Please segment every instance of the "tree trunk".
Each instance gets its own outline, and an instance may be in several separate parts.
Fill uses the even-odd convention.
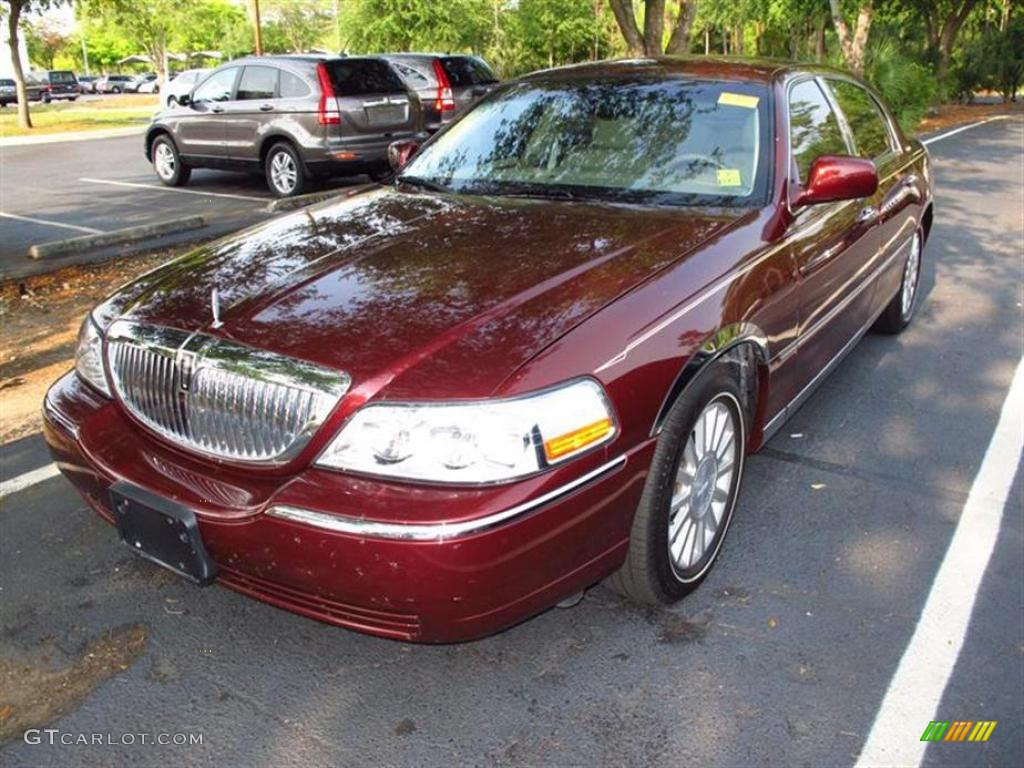
[[[8,40],[11,52],[12,66],[16,86],[19,126],[23,129],[32,129],[32,124],[28,102],[28,92],[26,87],[24,73],[22,68],[19,50],[19,25],[22,8],[22,0],[10,0],[10,9],[8,17]]]
[[[634,55],[644,55],[644,41],[636,22],[631,0],[609,0],[612,10],[630,53]]]
[[[704,52],[706,56],[710,54],[710,27],[705,25],[704,32]]]
[[[954,45],[959,31],[976,4],[978,0],[961,0],[961,4],[948,15],[942,26],[938,41],[939,60],[936,72],[936,76],[939,80],[943,79],[948,71],[951,61]]]
[[[815,32],[815,61],[819,63],[823,62],[826,54],[825,37],[825,17],[819,17]]]
[[[680,0],[678,18],[669,40],[666,50],[667,54],[689,54],[692,28],[697,10],[697,0]],[[707,42],[704,49],[707,54]]]
[[[862,0],[857,15],[856,25],[852,33],[848,24],[842,12],[842,0],[829,0],[832,18],[839,41],[845,65],[856,74],[862,75],[864,71],[866,47],[873,14],[872,0]]]
[[[664,21],[664,6],[665,0],[645,0],[644,31],[644,51],[646,55],[653,56],[661,55],[663,51]]]

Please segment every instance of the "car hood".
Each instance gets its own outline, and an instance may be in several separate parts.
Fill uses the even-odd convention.
[[[387,187],[376,187],[285,216],[193,252],[140,278],[102,305],[95,314],[103,326],[120,316],[139,322],[207,332],[348,372],[354,381],[388,397],[476,397],[490,395],[515,369],[601,307],[688,253],[741,216],[743,211],[724,209],[656,209],[574,202],[406,193]],[[216,289],[222,325],[214,331],[211,293]]]

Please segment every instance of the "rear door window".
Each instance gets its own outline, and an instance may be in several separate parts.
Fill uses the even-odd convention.
[[[285,70],[280,71],[279,89],[281,98],[300,98],[310,95],[310,88],[303,79],[296,75]]]
[[[237,90],[236,100],[269,100],[276,97],[279,70],[273,67],[261,66],[246,66],[243,70]]]
[[[405,93],[407,88],[398,76],[385,61],[377,59],[343,59],[326,62],[337,96],[341,97],[396,93]]]
[[[829,80],[828,84],[833,92],[851,130],[858,155],[868,159],[875,159],[885,154],[893,148],[890,131],[878,105],[868,92],[852,82],[840,80]]]
[[[497,79],[492,70],[481,60],[474,57],[459,56],[457,57],[445,57],[440,59],[441,65],[447,75],[452,87],[463,87],[481,85],[497,82]]]
[[[816,158],[823,155],[844,155],[849,153],[838,119],[825,95],[815,80],[807,80],[797,84],[791,89],[789,97],[790,135],[792,158],[802,183],[806,183],[811,165]]]

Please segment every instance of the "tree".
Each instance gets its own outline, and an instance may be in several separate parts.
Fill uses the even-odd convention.
[[[162,82],[167,81],[167,56],[172,34],[190,23],[195,4],[174,0],[146,0],[142,2],[135,0],[81,0],[84,11],[90,17],[121,29],[149,59]]]
[[[3,0],[10,7],[7,15],[8,33],[8,40],[11,52],[12,66],[15,81],[18,104],[19,126],[24,129],[31,129],[32,125],[28,101],[28,95],[20,55],[20,24],[25,13],[42,11],[54,6],[61,4],[63,0]]]
[[[928,49],[937,55],[936,76],[941,80],[945,78],[950,66],[954,47],[958,34],[971,12],[978,4],[978,0],[909,0],[909,8],[920,14],[925,24]],[[1009,9],[1008,1],[1003,7]]]
[[[29,24],[26,33],[26,41],[30,60],[44,65],[45,69],[53,69],[55,57],[69,45],[70,38],[64,34],[62,30],[46,19],[40,19]]]
[[[867,42],[874,11],[872,0],[858,0],[855,26],[852,32],[844,14],[843,0],[829,0],[833,23],[839,40],[840,47],[845,65],[856,74],[862,75],[864,71]]]
[[[699,0],[679,0],[677,14],[666,46],[664,39],[665,27],[665,0],[644,0],[643,29],[642,34],[636,15],[632,0],[609,0],[614,15],[630,53],[634,55],[660,55],[664,52],[671,54],[686,53],[689,49],[691,31]]]

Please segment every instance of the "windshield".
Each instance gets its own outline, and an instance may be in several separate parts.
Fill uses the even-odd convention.
[[[765,88],[755,84],[674,80],[648,82],[516,83],[488,98],[428,146],[405,168],[398,180],[456,192],[590,198],[683,205],[748,205],[759,203],[766,195],[769,153],[766,134],[769,124]]]

